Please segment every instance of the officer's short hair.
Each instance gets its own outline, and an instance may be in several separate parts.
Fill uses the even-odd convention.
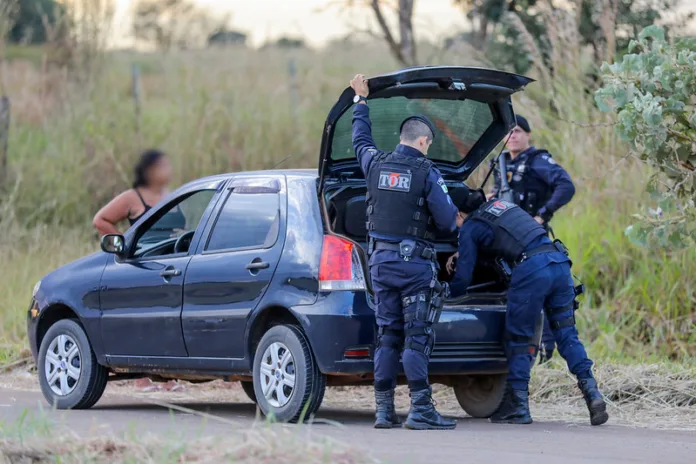
[[[410,118],[405,121],[401,127],[400,136],[402,139],[408,142],[412,142],[420,137],[425,136],[429,142],[433,140],[434,136],[433,132],[427,124],[416,118]]]
[[[460,187],[455,187],[450,190],[450,196],[455,206],[463,213],[470,214],[486,202],[485,193],[480,189],[473,190],[465,186],[458,186]]]

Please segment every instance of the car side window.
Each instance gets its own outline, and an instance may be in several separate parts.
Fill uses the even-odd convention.
[[[257,248],[269,248],[274,244],[278,236],[280,221],[280,197],[276,191],[247,191],[242,188],[232,190],[225,202],[213,228],[205,248],[206,252],[225,250]]]
[[[163,256],[187,252],[190,241],[200,221],[216,191],[212,188],[196,192],[169,206],[157,212],[155,220],[151,225],[145,225],[145,229],[139,232],[139,237],[135,245],[135,251],[132,258]],[[178,237],[187,236],[179,242],[177,250],[175,247]]]

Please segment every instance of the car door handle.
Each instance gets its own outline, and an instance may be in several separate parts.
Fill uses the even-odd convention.
[[[258,262],[254,261],[246,265],[246,269],[250,270],[255,269],[266,269],[270,266],[268,262]]]
[[[181,275],[181,270],[172,268],[168,268],[170,269],[166,269],[159,274],[163,277],[168,277],[177,276]]]

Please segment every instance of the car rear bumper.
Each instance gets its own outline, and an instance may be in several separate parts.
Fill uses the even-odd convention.
[[[320,296],[315,305],[292,308],[303,324],[319,368],[323,373],[331,375],[363,375],[372,373],[376,335],[375,317],[372,309],[368,306],[363,292],[336,292]],[[507,372],[507,362],[502,343],[505,320],[505,307],[498,305],[470,305],[444,308],[439,321],[434,327],[436,342],[430,358],[429,371],[430,375],[457,375]]]

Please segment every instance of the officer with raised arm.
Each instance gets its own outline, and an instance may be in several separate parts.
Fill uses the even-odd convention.
[[[520,115],[516,115],[516,126],[512,129],[506,144],[508,150],[502,154],[506,159],[506,174],[514,202],[531,215],[548,231],[551,218],[562,207],[569,203],[575,194],[575,187],[568,172],[555,161],[547,150],[537,148],[531,144],[531,129],[527,119]],[[540,354],[540,361],[544,362],[552,357],[555,347],[555,341],[547,319],[545,319]],[[487,198],[497,197],[501,187],[500,176],[496,174],[494,188]]]
[[[502,200],[486,200],[482,190],[472,191],[464,186],[452,190],[451,198],[459,210],[457,223],[460,227],[459,236],[458,260],[450,288],[453,298],[465,294],[471,281],[477,258],[482,255],[503,260],[512,269],[507,297],[505,346],[509,369],[503,401],[490,420],[497,423],[527,424],[532,422],[528,401],[528,387],[533,356],[531,351],[537,317],[544,309],[558,345],[558,351],[567,363],[569,370],[575,375],[589,411],[591,425],[600,425],[608,420],[605,402],[598,388],[591,369],[593,364],[579,339],[574,317],[576,292],[571,272],[571,261],[561,241],[552,242],[542,226],[516,204]]]
[[[378,338],[374,361],[374,383],[376,407],[376,428],[389,428],[402,425],[394,409],[394,394],[399,366],[399,357],[403,350],[403,366],[410,390],[411,406],[404,426],[410,429],[454,429],[457,422],[440,417],[432,402],[432,390],[428,380],[428,364],[434,341],[433,325],[438,320],[446,287],[436,280],[439,267],[432,241],[437,230],[449,233],[455,232],[457,210],[452,203],[440,172],[426,156],[435,135],[435,128],[426,116],[416,115],[405,118],[400,127],[400,142],[392,153],[383,152],[376,147],[372,137],[367,100],[369,92],[368,83],[364,75],[358,74],[349,83],[355,92],[352,139],[356,154],[367,183],[367,220],[369,239],[368,247],[370,274],[375,295]]]

